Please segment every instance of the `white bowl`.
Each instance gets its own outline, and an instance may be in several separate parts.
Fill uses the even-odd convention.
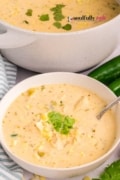
[[[47,73],[33,76],[24,80],[12,88],[4,97],[1,101],[0,104],[0,137],[1,143],[4,149],[9,156],[17,163],[22,167],[27,170],[33,173],[47,177],[52,178],[58,179],[61,178],[66,178],[81,175],[87,172],[96,168],[106,161],[114,151],[117,147],[120,141],[120,104],[114,106],[113,111],[115,111],[117,127],[116,134],[116,138],[112,146],[108,151],[108,152],[96,160],[94,161],[80,166],[67,168],[54,168],[42,167],[38,165],[34,165],[21,159],[17,156],[11,152],[10,148],[7,145],[5,141],[2,126],[2,121],[6,111],[9,106],[16,98],[19,95],[23,92],[32,87],[46,84],[61,83],[68,83],[76,85],[79,85],[88,89],[96,93],[108,103],[115,99],[116,97],[112,91],[110,90],[104,85],[96,80],[89,77],[85,75],[73,73],[65,72],[55,72],[51,73]]]
[[[79,72],[85,70],[94,66],[101,62],[111,54],[119,43],[120,31],[120,15],[119,15],[107,22],[93,28],[73,32],[61,33],[54,33],[36,32],[30,31],[15,27],[5,22],[0,21],[0,46],[1,52],[7,59],[21,67],[34,71],[39,72],[67,71],[72,72]]]

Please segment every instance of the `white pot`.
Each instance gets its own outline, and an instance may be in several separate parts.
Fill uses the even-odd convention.
[[[32,70],[38,72],[63,71],[75,72],[80,71],[93,67],[99,63],[111,54],[117,45],[120,34],[120,14],[111,20],[103,24],[90,29],[82,30],[76,32],[58,33],[53,33],[35,32],[21,29],[10,25],[4,22],[0,21],[0,48],[2,53],[7,59],[16,64],[27,69]]]

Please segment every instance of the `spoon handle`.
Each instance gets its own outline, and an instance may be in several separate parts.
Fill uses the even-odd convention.
[[[116,100],[108,105],[96,116],[98,120],[99,119],[100,119],[106,111],[112,107],[117,103],[118,103],[119,100],[120,102],[120,95]]]

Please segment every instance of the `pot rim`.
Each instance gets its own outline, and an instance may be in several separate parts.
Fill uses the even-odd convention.
[[[85,33],[98,30],[98,29],[103,28],[108,25],[113,23],[115,20],[120,18],[120,14],[119,14],[110,20],[106,22],[101,24],[94,27],[89,28],[87,29],[75,31],[67,32],[61,32],[63,33],[59,32],[42,32],[44,31],[39,32],[25,29],[12,25],[2,20],[0,20],[0,24],[4,26],[6,26],[4,27],[12,30],[17,31],[21,33],[25,33],[31,35],[41,35],[56,36],[62,36],[78,34]]]

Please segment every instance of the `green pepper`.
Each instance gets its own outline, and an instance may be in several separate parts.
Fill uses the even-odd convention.
[[[89,76],[100,81],[101,82],[107,85],[109,84],[116,79],[120,77],[120,55],[116,56],[118,57],[115,57],[112,59],[106,62],[89,73],[88,76]]]
[[[108,85],[109,88],[118,96],[120,96],[120,78],[117,79]]]

